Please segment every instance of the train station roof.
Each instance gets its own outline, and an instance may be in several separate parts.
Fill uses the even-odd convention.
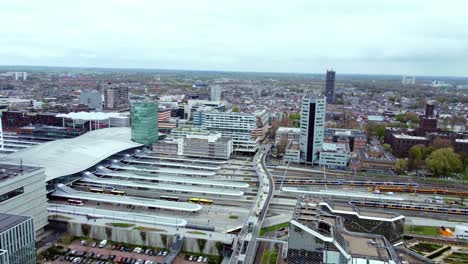
[[[115,204],[132,205],[136,206],[157,208],[161,209],[178,211],[182,211],[193,212],[198,211],[202,209],[201,205],[183,202],[177,202],[153,199],[127,196],[119,196],[107,194],[103,194],[88,192],[77,191],[69,187],[62,184],[58,184],[55,191],[52,194],[52,196],[73,199],[77,199],[89,201],[93,201],[107,203]]]
[[[131,140],[131,129],[126,127],[117,127],[115,128],[108,128],[91,131],[75,138],[58,140],[41,144],[3,156],[8,162],[18,164],[21,162],[27,165],[31,165],[44,167],[47,181],[57,178],[81,172],[95,165],[105,159],[113,155],[126,150],[142,146],[142,145]]]

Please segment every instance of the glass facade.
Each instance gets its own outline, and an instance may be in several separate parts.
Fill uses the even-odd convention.
[[[149,146],[158,141],[158,107],[157,102],[135,102],[132,104],[130,121],[131,123],[131,136],[133,141]]]
[[[8,261],[1,263],[18,264],[36,264],[35,232],[32,218],[12,215],[3,215],[0,216],[7,226],[0,228],[0,250],[7,251],[2,254],[4,259],[8,258]]]

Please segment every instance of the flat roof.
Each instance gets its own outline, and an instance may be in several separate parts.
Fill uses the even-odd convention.
[[[396,200],[401,201],[405,199],[398,197],[393,197],[375,194],[359,193],[353,193],[342,191],[320,190],[316,191],[308,189],[293,187],[282,187],[282,191],[296,193],[310,194],[322,196],[330,196],[351,197],[356,197],[373,199],[380,200],[391,200],[395,201]]]
[[[121,204],[139,206],[157,208],[169,210],[182,211],[193,212],[198,211],[202,209],[201,205],[189,203],[181,202],[176,202],[163,200],[142,198],[137,197],[125,196],[120,196],[87,192],[79,191],[73,189],[69,187],[62,184],[58,184],[55,190],[52,194],[52,196],[73,199],[79,199],[99,202],[103,202],[115,204]]]
[[[290,127],[279,127],[277,130],[277,132],[285,132],[300,133],[300,128]]]
[[[186,220],[179,217],[168,217],[160,216],[153,214],[134,213],[125,211],[111,210],[101,209],[92,207],[88,207],[84,206],[80,207],[70,205],[56,204],[48,204],[48,213],[61,213],[73,215],[81,215],[90,217],[101,218],[105,218],[111,220],[121,220],[130,222],[135,223],[141,223],[154,225],[175,226],[182,227],[186,226],[187,222]]]
[[[137,153],[133,155],[136,157],[139,157],[155,159],[162,160],[169,160],[186,161],[202,163],[217,164],[226,164],[227,162],[228,161],[215,160],[211,160],[195,158],[190,158],[183,156],[162,156],[155,154],[141,154]]]
[[[65,176],[81,172],[91,167],[113,155],[126,150],[142,146],[142,144],[136,143],[131,140],[131,129],[127,127],[117,127],[113,128],[108,128],[91,131],[75,138],[52,141],[41,144],[9,154],[3,157],[10,162],[18,163],[21,159],[24,164],[30,164],[36,166],[45,168],[46,181]]]
[[[195,169],[215,170],[219,170],[220,168],[219,166],[201,165],[196,165],[184,163],[178,163],[163,161],[148,161],[140,160],[132,158],[127,158],[122,161],[129,163],[145,164],[158,165],[168,166],[175,167],[183,167]]]
[[[109,170],[101,166],[100,166],[94,174],[98,175],[115,177],[124,178],[129,178],[147,180],[161,181],[168,182],[175,182],[191,184],[200,185],[206,185],[223,187],[238,188],[248,188],[249,184],[247,183],[224,181],[207,180],[207,179],[188,177],[179,177],[160,175],[151,174],[147,175],[142,175],[131,173],[124,173],[114,172],[110,170],[106,171],[104,170]]]
[[[423,140],[427,140],[427,138],[418,136],[413,136],[406,134],[394,134],[393,136],[397,138],[408,139]]]
[[[20,165],[14,164],[0,163],[0,182],[9,179],[11,179],[18,176],[40,169],[41,168],[36,167]]]
[[[123,164],[115,164],[115,163],[110,166],[110,168],[117,169],[133,171],[139,171],[148,172],[161,173],[183,175],[189,175],[208,176],[212,176],[216,175],[216,173],[212,171],[199,171],[195,170],[179,169],[162,168],[154,167],[150,168],[137,165],[132,166]]]
[[[244,192],[242,191],[230,189],[210,188],[203,187],[174,184],[152,183],[148,182],[138,181],[123,180],[107,179],[97,177],[88,172],[85,177],[82,178],[81,181],[112,185],[117,186],[122,186],[126,187],[128,186],[140,188],[145,188],[158,190],[169,191],[185,192],[192,193],[197,193],[219,195],[232,196],[239,197],[244,195]]]
[[[24,222],[31,218],[30,217],[17,215],[0,213],[0,233],[2,233]]]

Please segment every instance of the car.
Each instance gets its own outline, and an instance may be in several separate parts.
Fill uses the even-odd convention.
[[[70,252],[72,250],[70,248],[66,248],[63,252],[63,254],[66,254]]]
[[[385,194],[390,196],[394,194],[393,192],[388,192]]]
[[[203,256],[199,256],[197,260],[197,263],[201,263],[203,259]]]
[[[95,254],[94,252],[89,252],[87,256],[87,258],[93,258]]]
[[[209,260],[208,257],[204,257],[203,259],[203,263],[208,263]]]
[[[184,258],[186,260],[188,260],[190,256],[189,255],[185,255]]]
[[[131,264],[135,264],[137,260],[138,259],[132,259]]]
[[[153,262],[149,260],[148,260],[143,264],[153,264]]]
[[[168,254],[168,251],[164,251],[162,255],[165,256]]]
[[[78,251],[76,250],[72,250],[68,253],[70,253],[70,255],[76,255],[74,254]]]
[[[86,246],[88,244],[86,240],[81,240],[80,243],[81,245]]]
[[[194,259],[194,256],[191,255],[188,260],[191,261]]]
[[[97,242],[93,242],[91,245],[92,248],[93,246],[93,248],[97,246]]]
[[[126,258],[123,258],[122,262],[124,263],[128,263],[129,257],[124,257]]]
[[[102,254],[97,254],[95,258],[98,259],[100,259],[102,256]]]
[[[148,255],[151,256],[155,255],[154,254],[154,252],[151,248],[151,251],[150,249]]]
[[[162,256],[162,255],[164,251],[159,251],[158,256]]]
[[[116,258],[116,255],[109,255],[109,260],[113,260],[112,261]]]
[[[111,250],[115,250],[117,246],[118,245],[112,245],[111,248]]]
[[[143,264],[144,262],[144,260],[140,259],[136,259],[138,260],[134,263],[137,264]]]

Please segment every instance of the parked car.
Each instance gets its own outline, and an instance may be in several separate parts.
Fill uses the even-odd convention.
[[[86,246],[88,244],[86,240],[81,240],[80,243],[81,245]]]
[[[198,263],[201,263],[203,259],[203,256],[199,256],[197,260]]]
[[[97,246],[97,242],[93,242],[91,245],[92,248],[93,246],[93,248]]]
[[[191,261],[193,260],[194,256],[191,255],[188,260]]]
[[[209,260],[208,257],[204,257],[203,259],[203,263],[208,263]]]

